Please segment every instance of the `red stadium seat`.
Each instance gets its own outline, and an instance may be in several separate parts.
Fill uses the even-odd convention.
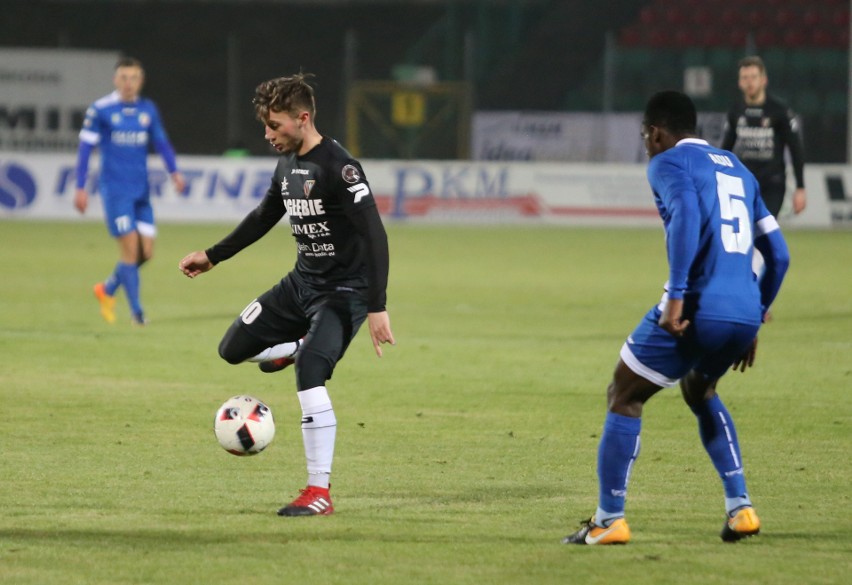
[[[820,25],[822,21],[822,14],[820,11],[810,8],[812,9],[806,9],[802,16],[801,20],[804,25],[808,27],[812,27]]]
[[[755,43],[759,51],[765,48],[778,46],[780,42],[779,36],[774,28],[764,27],[757,30],[755,34]]]
[[[789,27],[794,25],[797,21],[797,17],[796,12],[788,8],[781,8],[777,13],[775,17],[775,21],[779,27]]]
[[[849,29],[850,20],[850,15],[848,5],[847,7],[840,8],[834,11],[831,17],[830,21],[832,26]]]
[[[744,29],[739,27],[735,27],[730,29],[727,33],[727,43],[731,46],[737,47],[740,46],[745,46],[748,36],[748,32]]]
[[[693,24],[700,27],[710,26],[713,21],[713,12],[703,7],[699,8],[693,12],[692,19]]]
[[[720,17],[721,23],[725,26],[730,27],[738,25],[742,23],[740,11],[733,7],[727,7],[722,10]]]
[[[647,44],[652,47],[657,48],[664,48],[668,46],[672,43],[673,39],[672,35],[668,34],[668,30],[663,26],[653,28],[648,31]]]
[[[636,26],[632,25],[622,29],[619,34],[619,43],[623,46],[638,46],[644,43],[644,39],[642,33]]]
[[[663,12],[665,22],[672,26],[682,26],[687,22],[687,18],[683,11],[677,6],[672,3],[665,8]]]
[[[764,23],[768,15],[765,11],[758,8],[752,8],[745,11],[742,23],[743,24],[751,28],[756,28]]]
[[[720,29],[713,27],[708,27],[700,32],[700,45],[707,47],[719,47],[724,45],[724,39]]]
[[[817,47],[826,48],[831,48],[839,45],[840,35],[834,31],[820,27],[813,30],[812,33],[812,44]]]
[[[786,31],[784,34],[783,40],[784,46],[792,48],[802,47],[807,45],[809,38],[807,34],[801,29],[793,28]]]

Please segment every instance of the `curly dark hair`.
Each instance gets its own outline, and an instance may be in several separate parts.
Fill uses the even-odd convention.
[[[695,134],[697,122],[697,114],[693,101],[684,93],[672,90],[666,90],[654,94],[647,103],[642,123],[647,126],[652,125],[663,128],[675,134]]]
[[[308,111],[313,120],[316,114],[316,108],[314,90],[312,86],[308,84],[307,80],[312,74],[300,72],[289,77],[280,77],[263,82],[256,87],[255,96],[252,102],[255,109],[256,117],[261,121],[267,121],[271,112],[287,112],[293,114],[303,111]]]

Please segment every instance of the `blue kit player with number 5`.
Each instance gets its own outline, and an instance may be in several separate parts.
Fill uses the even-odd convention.
[[[598,450],[599,505],[594,515],[574,533],[562,539],[564,544],[627,544],[631,533],[624,516],[627,487],[632,467],[639,453],[642,405],[661,389],[680,383],[683,399],[696,416],[701,440],[723,483],[727,517],[720,536],[726,543],[759,533],[760,522],[747,492],[742,459],[733,420],[715,390],[719,380],[730,367],[744,371],[754,363],[758,330],[767,311],[778,292],[790,261],[788,249],[776,221],[762,201],[756,179],[731,152],[717,149],[696,137],[696,110],[690,98],[676,91],[656,93],[647,103],[641,131],[650,160],[647,174],[666,233],[669,276],[661,302],[648,312],[623,345],[607,394],[608,410]],[[751,271],[754,247],[765,257],[766,271],[759,282]]]

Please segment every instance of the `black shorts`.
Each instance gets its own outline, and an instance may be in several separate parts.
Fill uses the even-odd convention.
[[[770,177],[760,181],[761,196],[767,208],[772,215],[777,218],[781,210],[785,195],[786,189],[786,179],[783,177]]]
[[[330,377],[335,365],[342,357],[367,315],[367,301],[364,291],[343,287],[332,290],[319,290],[296,283],[293,275],[288,275],[272,288],[250,303],[237,318],[226,333],[219,347],[220,355],[231,363],[239,363],[274,345],[304,338],[296,364],[298,378],[302,377],[298,370],[303,369],[310,379],[300,381],[300,387],[310,387],[323,384]]]

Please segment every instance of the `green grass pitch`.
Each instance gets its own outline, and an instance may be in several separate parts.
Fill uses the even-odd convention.
[[[634,470],[627,506],[634,539],[627,547],[565,547],[558,542],[596,507],[596,449],[605,411],[605,389],[623,339],[658,297],[667,275],[662,230],[570,229],[547,227],[437,227],[389,225],[392,264],[389,308],[397,345],[377,359],[363,330],[328,384],[339,422],[332,495],[338,512],[330,517],[284,519],[274,513],[306,483],[293,371],[264,376],[252,365],[230,366],[217,357],[216,346],[236,313],[290,269],[294,255],[292,238],[280,227],[242,254],[191,282],[176,266],[183,254],[215,243],[231,226],[161,225],[156,258],[143,269],[143,298],[151,324],[143,330],[131,327],[123,295],[119,299],[118,323],[102,323],[90,287],[112,268],[118,253],[100,224],[2,221],[0,230],[0,584],[37,585],[296,583],[331,584],[782,583],[846,583],[852,562],[850,443],[852,369],[852,233],[787,231],[793,261],[770,323],[762,331],[756,368],[724,377],[719,389],[737,423],[750,490],[764,524],[761,536],[733,545],[721,543],[722,486],[699,442],[695,420],[674,388],[655,397],[645,409],[642,452]],[[254,394],[271,405],[278,424],[276,439],[268,450],[254,458],[235,458],[218,447],[212,432],[212,415],[225,398],[242,393]]]

